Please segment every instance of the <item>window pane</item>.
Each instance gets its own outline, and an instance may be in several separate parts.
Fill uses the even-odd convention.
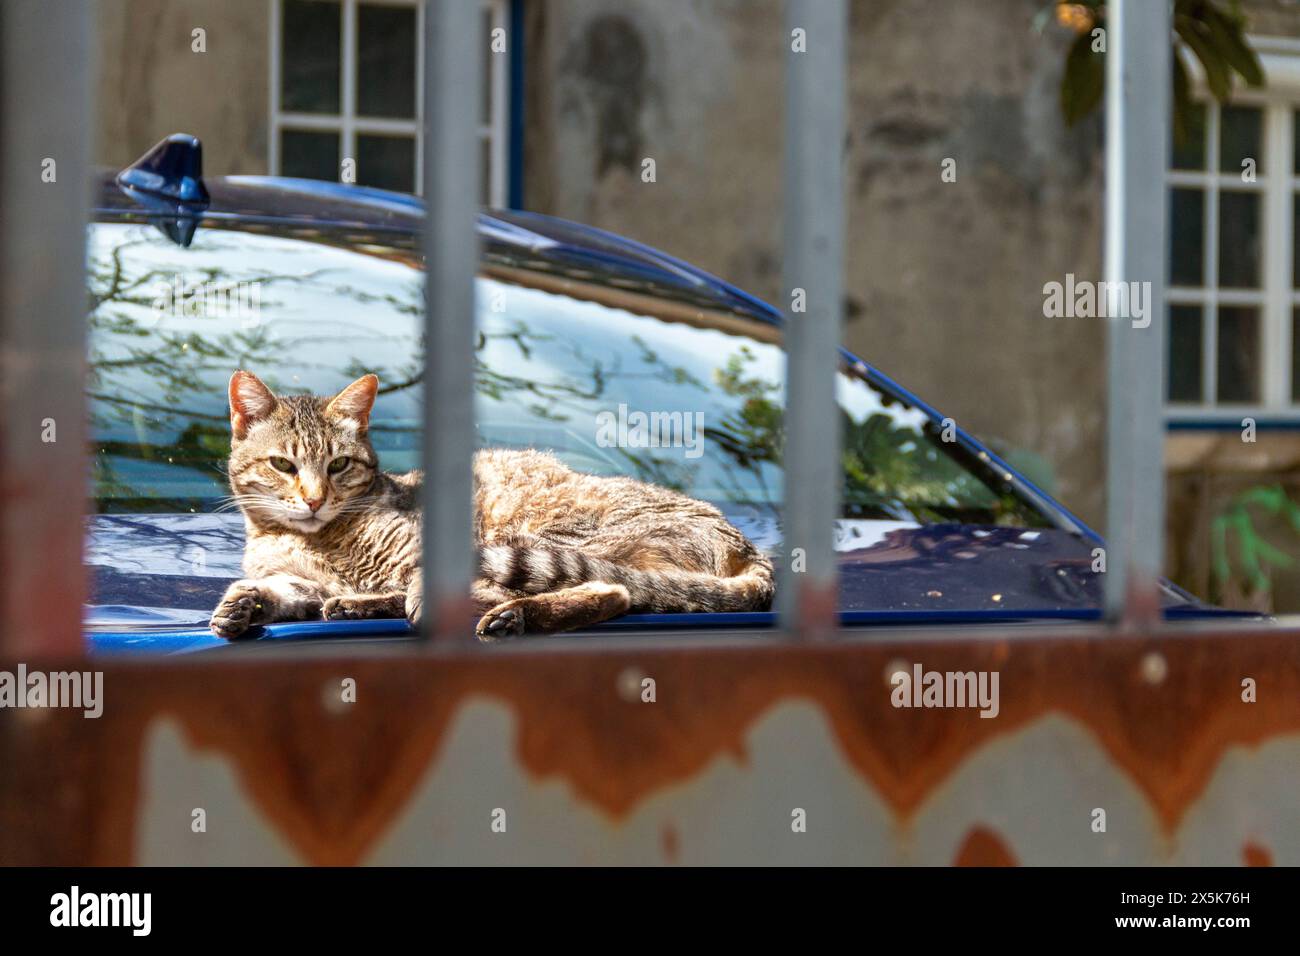
[[[1176,169],[1189,170],[1204,170],[1206,163],[1206,145],[1207,133],[1206,122],[1207,112],[1204,104],[1196,103],[1193,107],[1185,129],[1185,137],[1180,141],[1174,137],[1171,166]]]
[[[369,435],[387,470],[419,468],[420,398],[418,383],[423,284],[418,266],[418,240],[376,233],[357,244],[354,227],[334,232],[327,226],[307,238],[200,227],[190,248],[177,247],[150,224],[97,223],[88,229],[89,333],[89,409],[96,518],[90,520],[91,605],[168,608],[161,616],[146,614],[142,620],[205,626],[227,584],[239,576],[244,544],[243,520],[223,506],[231,492],[223,473],[230,446],[226,384],[236,367],[256,372],[276,392],[330,394],[366,370],[378,372],[387,387],[376,402]]]
[[[1294,194],[1293,199],[1293,240],[1292,244],[1293,250],[1293,287],[1300,290],[1300,194]]]
[[[281,26],[281,109],[285,111],[337,114],[340,110],[341,5],[333,2],[308,2],[304,0],[283,0]]]
[[[1219,198],[1219,286],[1227,288],[1258,288],[1260,284],[1260,196],[1254,193],[1238,192],[1222,192]]]
[[[1220,171],[1241,174],[1243,169],[1242,161],[1249,158],[1254,160],[1256,172],[1263,172],[1262,155],[1262,111],[1257,108],[1228,106],[1221,109],[1220,150]]]
[[[414,139],[410,137],[371,135],[359,135],[357,139],[357,184],[409,193],[414,192],[415,164],[415,150]]]
[[[1251,403],[1259,401],[1260,357],[1260,342],[1258,309],[1251,307],[1220,307],[1218,311],[1217,350],[1217,397],[1219,402],[1240,402]]]
[[[1300,136],[1293,133],[1293,170],[1295,174],[1300,175]],[[1293,131],[1299,131],[1300,131],[1300,110],[1296,110],[1294,116]]]
[[[490,447],[547,449],[579,471],[610,475],[630,474],[713,502],[763,540],[776,533],[782,492],[781,444],[785,357],[771,329],[706,307],[679,312],[681,300],[662,299],[647,286],[632,302],[599,279],[556,276],[545,290],[480,278],[477,314],[475,425],[480,442]],[[843,431],[843,517],[862,521],[899,523],[1042,526],[1042,518],[1008,493],[1003,477],[972,456],[957,454],[919,410],[890,399],[844,364],[834,378]],[[639,441],[617,418],[655,409],[681,411],[700,422],[696,452],[677,443]],[[864,525],[845,533],[856,536],[880,525]],[[592,294],[619,306],[582,298]]]
[[[1170,306],[1168,342],[1168,401],[1199,403],[1203,400],[1202,368],[1203,348],[1202,328],[1203,324],[1202,306]]]
[[[1291,349],[1292,353],[1291,370],[1291,394],[1293,402],[1300,403],[1300,308],[1293,308],[1292,323],[1292,340]]]
[[[340,153],[339,137],[337,133],[293,130],[281,130],[281,175],[301,178],[337,181],[339,177]]]
[[[481,101],[480,122],[484,125],[491,125],[491,80],[493,69],[493,57],[500,55],[492,50],[491,41],[491,32],[493,28],[493,13],[491,9],[485,7],[482,13],[482,21],[484,52],[482,59],[482,83],[480,91]]]
[[[1202,286],[1204,273],[1204,191],[1197,189],[1176,188],[1171,191],[1170,211],[1171,217],[1171,259],[1169,271],[1171,284],[1178,286]]]
[[[401,118],[414,118],[416,99],[416,9],[412,7],[361,5],[358,10],[358,64],[357,107],[359,115]]]

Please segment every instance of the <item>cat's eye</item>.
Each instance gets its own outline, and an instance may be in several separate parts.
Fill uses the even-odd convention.
[[[331,474],[337,474],[344,470],[350,464],[350,459],[344,455],[333,460],[328,464],[327,471]]]
[[[295,465],[287,459],[280,457],[271,457],[269,460],[270,463],[276,470],[287,473],[294,473],[296,469]]]

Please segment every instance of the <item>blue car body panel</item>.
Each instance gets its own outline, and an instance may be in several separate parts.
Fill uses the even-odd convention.
[[[1056,520],[1058,528],[1027,531],[1017,528],[934,525],[888,529],[864,546],[840,548],[842,621],[846,625],[1095,620],[1101,612],[1100,578],[1090,569],[1100,536],[959,426],[955,434],[962,447],[999,470],[1006,482]],[[213,607],[227,583],[237,576],[244,528],[236,515],[211,515],[201,547],[217,561],[190,574],[177,569],[195,542],[193,525],[180,536],[165,515],[100,515],[91,519],[88,563],[92,574],[92,606],[86,611],[89,640],[96,653],[181,653],[226,646],[207,631],[200,613]],[[778,327],[783,319],[777,310],[720,279],[651,248],[598,229],[537,214],[510,211],[480,214],[477,227],[486,258],[497,248],[521,250],[558,267],[601,270]],[[335,183],[262,177],[231,177],[207,181],[212,203],[198,223],[287,222],[418,234],[423,216],[422,203],[414,197]],[[411,633],[404,620],[362,622],[297,622],[269,625],[250,634],[268,641],[371,636],[400,637]],[[773,614],[630,615],[600,626],[597,631],[720,627],[771,628]],[[853,354],[842,349],[842,359],[872,385],[925,415],[939,428],[945,416]],[[1244,616],[1208,606],[1172,585],[1166,585],[1166,613],[1170,618]],[[151,217],[117,190],[106,175],[96,213],[100,220]]]

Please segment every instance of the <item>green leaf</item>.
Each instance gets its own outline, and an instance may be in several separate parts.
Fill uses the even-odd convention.
[[[1061,88],[1061,104],[1066,124],[1071,126],[1095,109],[1103,97],[1105,84],[1104,56],[1092,52],[1092,38],[1088,33],[1077,36],[1068,53]]]
[[[1185,16],[1177,16],[1176,21],[1176,30],[1179,36],[1194,53],[1204,69],[1208,87],[1216,99],[1222,101],[1226,100],[1231,92],[1231,75],[1225,63],[1202,34],[1203,24]]]
[[[1264,85],[1265,79],[1262,67],[1257,56],[1244,39],[1241,23],[1233,20],[1213,5],[1206,5],[1203,20],[1207,28],[1206,39],[1228,66],[1242,76],[1248,85],[1258,87]]]

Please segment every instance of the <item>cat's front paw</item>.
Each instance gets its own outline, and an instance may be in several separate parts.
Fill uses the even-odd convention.
[[[229,640],[234,639],[244,634],[250,626],[256,613],[261,608],[261,594],[255,586],[237,581],[228,591],[211,618],[210,627],[216,636]]]
[[[501,604],[485,613],[476,626],[475,635],[481,642],[491,642],[502,639],[521,636],[525,629],[525,618],[524,609],[521,602],[514,601]]]
[[[365,595],[331,597],[322,606],[321,616],[326,620],[361,620],[390,618],[402,615],[402,602],[400,594],[396,597]]]
[[[407,590],[404,607],[406,617],[411,626],[418,629],[421,623],[423,607],[422,578],[417,574]]]

